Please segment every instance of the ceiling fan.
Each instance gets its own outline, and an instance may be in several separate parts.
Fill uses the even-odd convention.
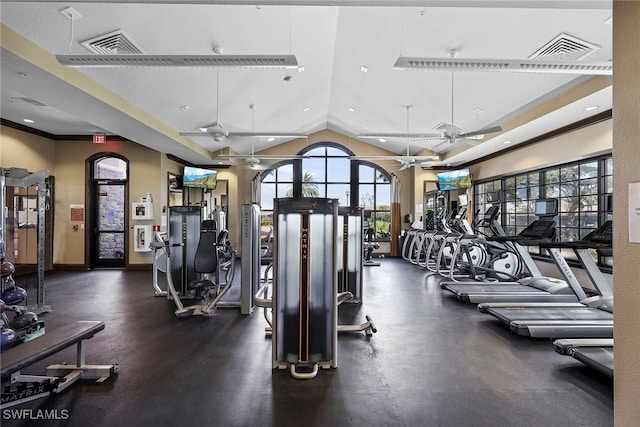
[[[251,148],[251,152],[249,155],[239,154],[222,154],[218,157],[221,159],[245,159],[246,164],[251,168],[254,169],[261,163],[261,160],[285,160],[305,157],[301,155],[255,155],[255,138],[269,136],[273,134],[264,134],[253,132],[247,132],[243,133],[243,136],[251,136],[252,140]],[[254,120],[255,104],[250,104],[249,107],[251,110],[252,131],[254,127]]]
[[[407,138],[415,141],[424,140],[444,140],[442,144],[438,144],[432,148],[436,152],[444,152],[449,150],[454,143],[463,142],[472,145],[477,145],[484,135],[502,131],[501,126],[493,126],[468,132],[465,132],[454,124],[454,80],[452,71],[451,86],[451,124],[443,123],[435,128],[441,131],[437,133],[403,133],[370,133],[360,134],[359,138],[369,139],[392,138]],[[441,148],[447,145],[450,147]]]
[[[305,133],[285,132],[253,132],[230,132],[219,122],[219,114],[220,110],[219,105],[220,82],[219,75],[219,68],[216,72],[217,78],[216,101],[216,120],[213,122],[199,127],[197,131],[179,131],[180,136],[198,137],[202,136],[207,137],[212,137],[214,141],[221,142],[227,138],[236,137],[256,137],[279,138],[306,138],[309,136]]]
[[[425,137],[416,138],[416,140],[433,139],[444,139],[445,141],[433,147],[435,150],[444,151],[448,151],[452,145],[461,142],[471,145],[477,145],[481,142],[480,140],[487,134],[501,132],[502,130],[501,126],[492,126],[468,132],[465,132],[454,124],[454,73],[452,70],[451,75],[451,123],[442,123],[435,129],[441,129],[442,131],[441,135],[436,134]],[[449,144],[449,148],[445,146]]]
[[[401,171],[413,166],[418,166],[429,167],[433,166],[433,162],[439,160],[439,155],[425,156],[414,156],[410,155],[409,146],[409,140],[416,139],[423,139],[424,134],[412,134],[408,132],[409,128],[409,113],[413,107],[409,105],[405,107],[407,114],[407,133],[381,134],[362,134],[358,137],[365,138],[407,138],[407,142],[406,155],[402,156],[353,156],[350,158],[357,160],[395,160],[401,164],[400,171]]]

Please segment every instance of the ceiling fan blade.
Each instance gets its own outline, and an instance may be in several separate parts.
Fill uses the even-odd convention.
[[[483,135],[502,131],[502,130],[501,126],[492,126],[494,127],[490,127],[460,134],[457,136],[460,138],[466,138],[475,136],[479,135]]]
[[[407,161],[407,159],[412,159],[416,161],[420,161],[439,160],[439,156],[435,155],[433,156],[408,156],[410,157],[404,156],[400,157],[398,156],[351,156],[350,159],[355,160],[395,160],[399,161],[403,163]]]
[[[282,160],[299,159],[306,157],[302,155],[265,155],[253,154],[255,155],[247,154],[224,154],[219,156],[220,159],[245,159],[254,158],[262,160]]]
[[[184,136],[209,136],[206,132],[202,131],[181,131],[180,130],[179,135]]]

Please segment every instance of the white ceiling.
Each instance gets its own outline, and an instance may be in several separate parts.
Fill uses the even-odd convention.
[[[562,32],[600,47],[582,61],[611,61],[612,47],[611,2],[598,0],[422,1],[284,1],[121,1],[104,2],[2,1],[1,118],[56,135],[88,135],[99,132],[118,135],[200,165],[216,164],[215,156],[229,148],[243,155],[251,151],[252,138],[231,138],[219,143],[208,137],[180,137],[178,131],[192,130],[218,119],[230,131],[252,131],[251,104],[255,104],[253,131],[313,133],[327,128],[355,138],[359,133],[421,132],[432,133],[435,126],[452,120],[451,72],[440,71],[401,71],[391,69],[398,56],[448,57],[451,50],[456,48],[459,58],[525,59]],[[482,72],[455,72],[453,123],[467,132],[491,125],[503,125],[503,133],[489,135],[481,145],[443,154],[442,164],[461,164],[508,147],[503,141],[521,142],[611,108],[610,78],[571,75]],[[49,54],[89,54],[79,42],[116,30],[122,30],[147,54],[211,54],[215,45],[224,48],[224,54],[294,54],[305,72],[289,69],[220,69],[219,112],[216,108],[216,68],[96,68],[68,69],[48,60]],[[401,138],[382,142],[366,140],[393,153],[405,153],[408,140]],[[44,50],[33,60],[26,52],[38,50],[13,43],[14,38],[29,40]],[[437,146],[438,141],[411,141],[411,154]],[[82,17],[72,23],[59,11],[71,5]],[[254,139],[256,151],[285,142]],[[600,105],[596,111],[583,111],[588,105]],[[41,107],[24,101],[24,97],[45,105]],[[406,105],[413,106],[407,119]],[[18,36],[7,37],[10,28]],[[24,118],[35,120],[32,124],[23,123]]]

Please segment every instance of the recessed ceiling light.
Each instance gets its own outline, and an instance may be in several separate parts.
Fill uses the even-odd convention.
[[[377,139],[380,140],[378,141],[383,143],[386,142],[386,139],[382,138]]]
[[[303,111],[307,112],[308,111],[310,110],[310,107],[304,107]]]
[[[591,105],[593,106],[588,106],[584,108],[584,111],[591,111],[599,108],[599,106],[597,105]]]
[[[305,68],[304,66],[299,66],[297,70],[299,71],[297,72],[302,72],[306,69]]]
[[[30,119],[23,119],[24,122],[29,123],[34,123],[34,121]]]
[[[365,72],[364,73],[368,72],[368,67],[364,66],[361,66],[360,68],[361,72]]]
[[[270,137],[266,140],[269,142],[271,142],[275,140],[275,139],[274,137]]]
[[[180,110],[185,111],[190,110],[191,107],[187,105],[181,105],[179,108]]]
[[[28,78],[29,76],[28,74],[23,72],[19,72],[18,75],[23,78]]]
[[[511,140],[507,140],[502,143],[507,144],[509,144],[513,142]]]
[[[353,107],[349,107],[348,110],[350,112],[354,112],[355,110],[355,108]]]

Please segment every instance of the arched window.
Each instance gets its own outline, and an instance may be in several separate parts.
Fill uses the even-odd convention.
[[[384,169],[372,163],[350,159],[354,154],[339,144],[328,142],[313,144],[297,154],[306,156],[301,159],[289,160],[276,164],[261,174],[261,206],[265,220],[262,224],[270,224],[271,212],[273,208],[273,199],[284,197],[324,197],[338,199],[340,206],[359,206],[363,208],[366,221],[370,227],[375,228],[376,240],[388,240],[390,236],[391,212],[391,199],[390,176]]]

